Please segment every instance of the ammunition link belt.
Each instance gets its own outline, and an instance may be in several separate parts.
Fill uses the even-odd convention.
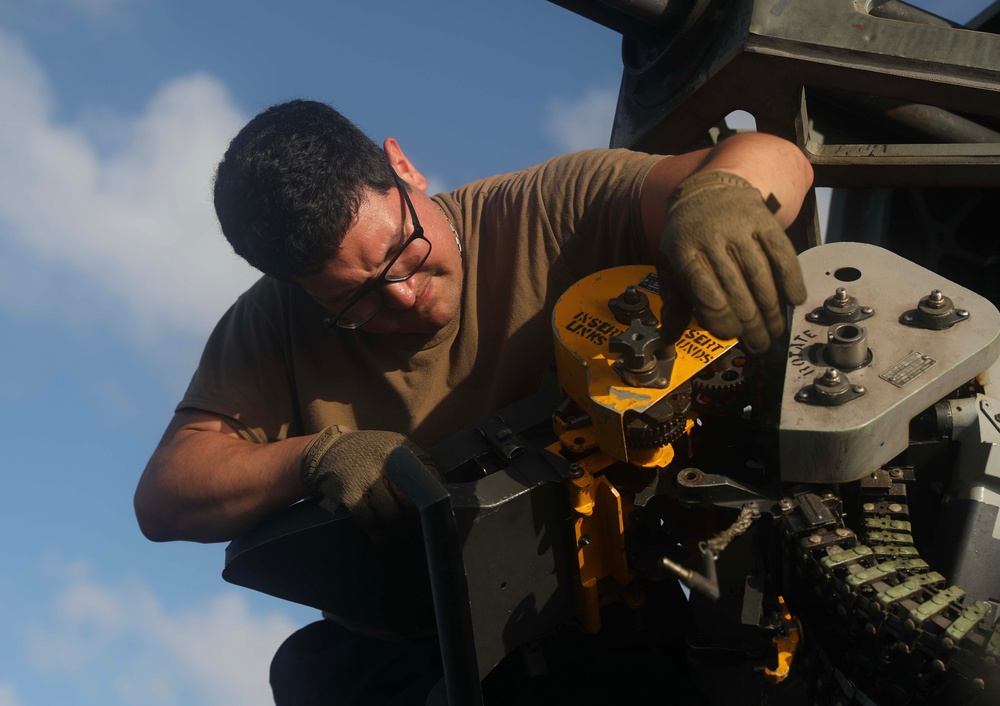
[[[808,658],[815,679],[815,703],[871,706],[876,703],[922,704],[959,703],[1000,704],[1000,627],[996,607],[982,600],[964,606],[965,591],[950,585],[921,558],[913,544],[905,482],[914,480],[911,468],[885,468],[861,481],[859,536],[844,524],[840,498],[804,493],[780,502],[779,530],[785,537],[787,550],[797,557],[795,565],[793,614],[827,615],[827,648],[817,645],[818,624],[806,636],[806,645],[817,647]]]

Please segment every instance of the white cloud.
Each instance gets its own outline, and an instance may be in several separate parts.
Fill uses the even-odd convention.
[[[26,634],[26,654],[33,667],[50,679],[54,675],[81,681],[96,674],[114,688],[119,704],[141,704],[227,706],[234,703],[250,706],[272,704],[268,675],[270,659],[281,642],[297,627],[283,614],[252,615],[244,598],[230,591],[190,608],[168,610],[143,583],[104,585],[77,571],[64,577],[66,583],[54,600],[51,624],[30,626]],[[12,688],[0,683],[0,706],[17,705]]]
[[[22,706],[22,702],[18,698],[15,691],[14,685],[8,682],[0,682],[0,706]]]
[[[258,276],[232,253],[219,232],[211,202],[211,176],[215,165],[244,119],[218,80],[206,75],[193,75],[172,81],[154,94],[141,115],[120,118],[119,148],[104,156],[88,135],[86,117],[77,125],[60,123],[53,118],[54,97],[46,75],[16,39],[0,31],[0,105],[4,106],[0,146],[0,239],[7,260],[0,278],[0,301],[23,312],[56,314],[65,319],[107,322],[145,342],[179,333],[204,334],[234,297]],[[83,284],[66,280],[82,276]]]
[[[545,122],[543,128],[546,135],[555,142],[561,151],[569,152],[598,147],[605,147],[609,145],[618,94],[617,88],[595,87],[590,89],[581,97],[574,100],[554,99],[549,102]]]

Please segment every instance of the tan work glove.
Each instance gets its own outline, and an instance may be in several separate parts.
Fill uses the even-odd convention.
[[[385,474],[385,463],[390,453],[400,446],[406,446],[440,478],[440,473],[427,454],[418,446],[399,433],[384,431],[355,431],[344,433],[336,426],[330,426],[319,433],[303,451],[301,472],[303,483],[308,493],[322,495],[326,507],[343,505],[374,541],[390,538],[407,524],[416,521],[415,509],[398,488]]]
[[[665,338],[670,342],[677,341],[689,323],[692,304],[699,323],[718,338],[741,338],[750,352],[759,353],[768,349],[772,339],[781,335],[785,327],[784,303],[801,304],[806,299],[806,291],[796,253],[789,239],[755,187],[740,177],[725,172],[711,171],[697,174],[682,182],[672,195],[658,253],[657,266],[664,294],[663,329]]]

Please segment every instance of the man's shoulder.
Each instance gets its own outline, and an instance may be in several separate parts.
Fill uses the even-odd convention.
[[[290,294],[290,284],[267,275],[263,275],[238,297],[234,306],[255,309],[262,309],[266,311],[280,311]]]
[[[452,200],[457,203],[488,197],[508,198],[526,194],[536,194],[543,197],[553,194],[565,194],[581,189],[601,188],[603,184],[616,183],[621,186],[630,182],[641,182],[649,168],[664,156],[617,148],[598,148],[563,154],[518,171],[503,173],[471,182],[447,194],[440,194],[439,199],[443,201]]]
[[[264,275],[243,292],[223,315],[216,327],[216,331],[223,330],[231,334],[248,326],[252,329],[259,330],[262,326],[277,330],[282,319],[288,310],[290,298],[294,296],[291,285],[286,282]]]
[[[533,166],[514,172],[493,177],[495,179],[509,179],[537,174],[556,175],[562,174],[599,172],[615,165],[632,163],[639,164],[658,160],[660,156],[619,148],[594,148],[557,155]]]

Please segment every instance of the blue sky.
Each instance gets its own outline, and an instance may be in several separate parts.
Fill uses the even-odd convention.
[[[3,486],[0,509],[0,706],[267,704],[266,667],[277,644],[291,631],[315,618],[315,612],[231,586],[220,580],[225,545],[151,544],[139,534],[130,505],[135,482],[179,399],[211,325],[255,276],[232,255],[218,231],[210,203],[211,171],[232,135],[259,109],[288,98],[308,97],[331,102],[377,140],[395,136],[437,189],[455,187],[470,179],[523,167],[564,151],[606,144],[620,72],[619,36],[542,0],[411,2],[287,2],[282,5],[261,2],[160,0],[0,0],[0,441]],[[963,18],[973,3],[928,2]]]

